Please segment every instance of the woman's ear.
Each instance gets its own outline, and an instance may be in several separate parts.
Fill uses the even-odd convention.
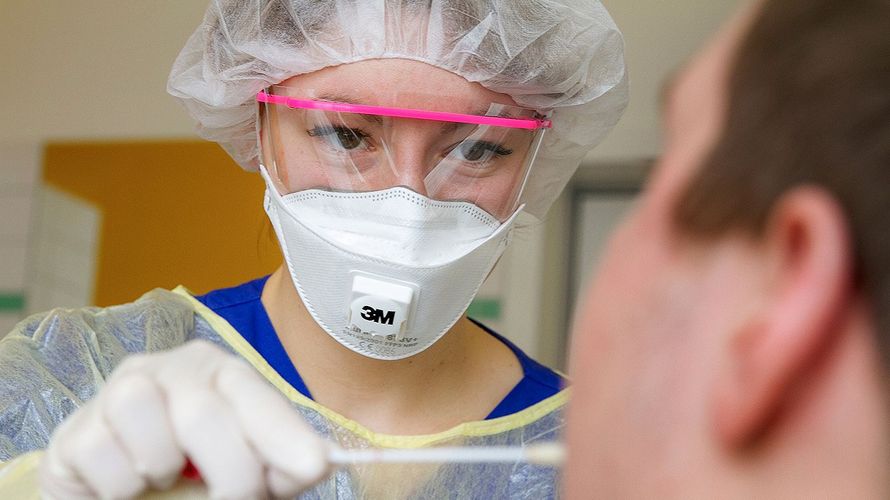
[[[728,362],[717,386],[713,403],[716,430],[720,442],[729,447],[739,447],[750,443],[769,429],[770,424],[783,407],[792,403],[796,383],[813,372],[825,348],[837,333],[836,325],[851,302],[853,258],[848,225],[841,207],[829,193],[814,187],[801,187],[788,192],[779,199],[772,210],[761,240],[764,278],[763,307],[751,314],[731,336],[728,346]]]

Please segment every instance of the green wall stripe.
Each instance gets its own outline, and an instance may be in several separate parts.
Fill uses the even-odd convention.
[[[23,293],[0,293],[0,312],[22,312],[25,308],[25,299]]]
[[[501,302],[497,299],[482,299],[476,298],[470,305],[467,311],[468,316],[472,317],[475,319],[483,319],[496,320],[501,317]]]

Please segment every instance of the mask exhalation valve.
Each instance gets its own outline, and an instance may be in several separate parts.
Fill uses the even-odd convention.
[[[412,287],[360,274],[356,274],[353,280],[349,322],[351,329],[360,331],[361,333],[386,337],[394,334],[397,340],[404,334],[415,293]]]

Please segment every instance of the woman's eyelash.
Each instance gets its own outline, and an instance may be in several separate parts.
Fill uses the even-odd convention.
[[[310,137],[317,137],[338,134],[352,134],[360,138],[366,138],[370,137],[367,133],[360,129],[341,126],[322,125],[324,126],[316,126],[309,130],[307,132]]]
[[[344,126],[326,125],[318,125],[307,131],[307,134],[311,137],[319,137],[333,135],[351,135],[359,139],[366,139],[371,136],[361,129],[353,128]],[[476,141],[468,146],[474,149],[490,152],[500,156],[507,156],[513,153],[513,150],[507,148],[500,144],[484,141]]]
[[[507,148],[500,144],[484,141],[473,141],[475,142],[466,143],[458,147],[460,147],[480,151],[491,152],[500,156],[506,156],[512,154],[513,150]]]
[[[510,155],[513,151],[499,144],[485,142],[482,143],[484,148],[497,154],[503,156]]]

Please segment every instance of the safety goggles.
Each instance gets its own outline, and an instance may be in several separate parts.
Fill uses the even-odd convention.
[[[552,123],[534,110],[501,104],[478,104],[447,96],[416,93],[386,96],[375,94],[375,102],[371,103],[308,89],[274,86],[257,94],[257,100],[263,108],[264,162],[280,194],[285,195],[309,189],[321,189],[342,192],[371,192],[398,186],[406,187],[434,200],[471,202],[501,220],[508,218],[518,206],[522,191],[542,136]],[[391,103],[406,104],[396,108]]]

